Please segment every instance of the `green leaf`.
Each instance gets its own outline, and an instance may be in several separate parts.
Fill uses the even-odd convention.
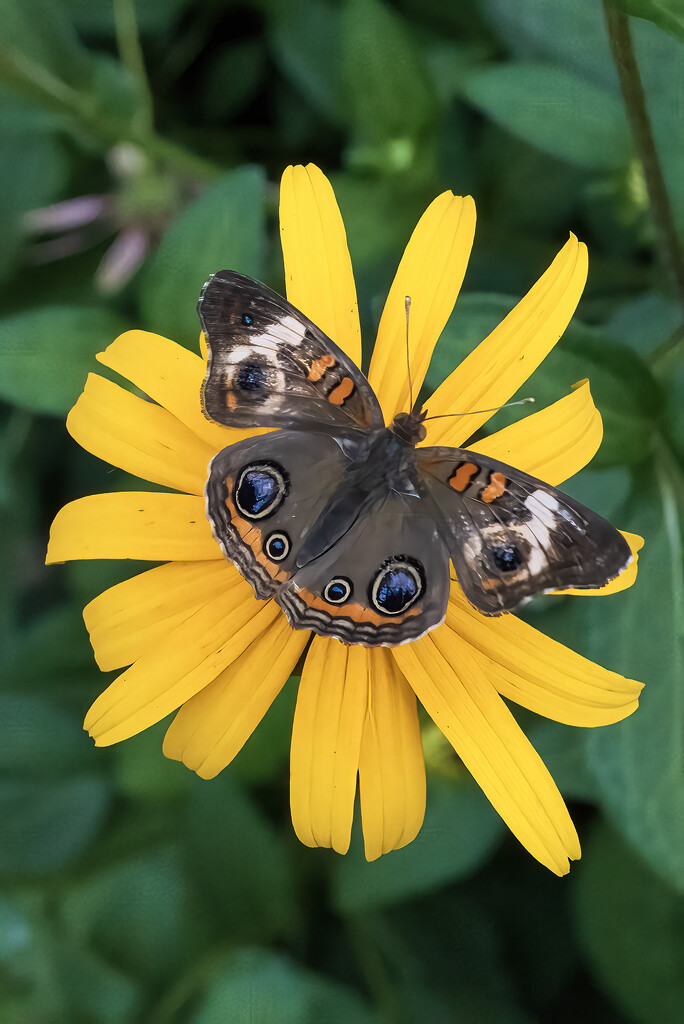
[[[145,850],[87,877],[71,890],[65,902],[63,911],[67,932],[75,942],[96,950],[124,972],[140,979],[166,977],[173,973],[202,942],[206,931],[203,915],[197,913],[196,893],[189,885],[181,852],[176,846],[163,846]]]
[[[303,969],[281,954],[259,949],[241,949],[230,955],[212,982],[198,1010],[191,1018],[192,1024],[269,1024],[347,1024],[352,1020],[361,1024],[380,1024],[355,991],[333,980]]]
[[[2,131],[3,143],[0,149],[0,222],[3,226],[3,245],[0,254],[0,276],[5,277],[16,265],[21,247],[25,240],[21,217],[30,210],[44,205],[56,199],[65,182],[67,171],[64,149],[54,133],[38,132],[33,124],[30,129]],[[22,106],[5,103],[0,108],[0,119],[5,115],[7,119],[22,116]]]
[[[73,405],[83,387],[88,371],[96,369],[95,354],[105,348],[127,326],[120,318],[106,309],[65,306],[50,306],[18,313],[0,320],[0,397],[31,411],[62,416]]]
[[[288,932],[296,925],[296,911],[293,899],[293,877],[281,838],[231,776],[226,773],[211,781],[195,780],[190,792],[184,828],[188,861],[197,883],[223,930],[234,938],[250,941]]]
[[[260,40],[248,40],[222,49],[214,60],[209,64],[203,80],[204,112],[208,120],[224,121],[233,116],[241,110],[257,96],[262,86],[266,68],[266,57],[263,45]]]
[[[684,1003],[684,897],[675,893],[646,867],[636,854],[621,842],[613,832],[601,826],[586,846],[581,869],[576,875],[575,908],[580,940],[590,968],[604,991],[632,1020],[646,1024],[679,1024]]]
[[[684,750],[684,708],[681,697],[684,678],[684,570],[682,558],[682,499],[684,488],[681,472],[665,449],[660,451],[652,466],[644,466],[638,476],[628,522],[623,524],[644,537],[646,543],[640,557],[638,582],[622,599],[619,612],[600,623],[601,637],[590,637],[612,651],[612,667],[646,683],[637,713],[609,729],[592,731],[586,736],[589,764],[598,779],[606,807],[613,820],[658,873],[684,893],[684,789],[680,775]],[[584,629],[585,615],[575,617],[575,628]]]
[[[0,816],[3,822],[3,841],[0,850],[0,874],[32,874],[60,868],[74,859],[94,837],[102,824],[109,800],[109,789],[104,781],[93,778],[76,778],[56,782],[3,779],[0,783]]]
[[[54,777],[92,765],[92,743],[84,733],[79,719],[66,712],[49,698],[19,694],[1,693],[0,698],[0,771],[20,775],[24,778],[47,776]]]
[[[465,86],[465,95],[472,104],[501,126],[531,145],[560,159],[585,167],[610,170],[622,168],[627,164],[631,150],[629,131],[622,107],[618,99],[607,90],[591,84],[559,68],[548,65],[519,62],[491,67],[468,76]]]
[[[640,554],[637,581],[628,591],[610,597],[553,599],[559,603],[535,615],[535,626],[595,661],[645,684],[637,710],[628,719],[607,727],[584,732],[588,767],[597,784],[596,797],[608,816],[661,877],[684,892],[684,789],[681,778],[684,738],[684,707],[682,701],[682,681],[684,677],[684,570],[682,560],[681,518],[677,495],[682,493],[682,473],[663,447],[649,462],[634,469],[634,489],[628,502],[615,519],[617,525],[643,536],[646,544]]]
[[[681,323],[681,312],[677,303],[658,293],[646,293],[628,301],[616,309],[606,327],[607,332],[611,338],[630,347],[641,357],[645,357],[679,328]]]
[[[630,15],[651,21],[680,41],[684,43],[684,0],[612,0],[617,6]]]
[[[433,780],[429,788],[425,821],[416,839],[405,847],[369,864],[365,859],[360,838],[356,838],[349,853],[335,863],[333,898],[336,906],[344,914],[397,903],[431,891],[447,883],[470,875],[490,856],[502,834],[502,823],[479,789],[468,783],[449,783]]]
[[[223,176],[198,199],[191,203],[168,228],[142,282],[141,306],[144,318],[150,330],[163,334],[188,345],[196,346],[200,328],[196,308],[201,288],[210,275],[225,268],[258,278],[262,271],[262,258],[264,238],[264,199],[265,177],[262,168],[246,165]]]
[[[291,0],[286,5],[276,1],[272,7],[269,23],[272,56],[287,77],[312,106],[332,122],[344,120],[345,108],[340,79],[340,14],[338,6],[317,0]]]
[[[414,140],[430,122],[435,113],[436,101],[422,56],[414,43],[409,26],[401,17],[379,0],[347,0],[343,8],[341,30],[341,73],[347,100],[347,117],[360,142],[376,143],[386,140]]]
[[[584,734],[582,730],[550,720],[543,719],[538,722],[534,722],[529,730],[529,738],[547,767],[560,791],[566,799],[580,800],[587,803],[597,803],[597,782],[588,766]]]
[[[508,52],[523,60],[546,60],[598,85],[608,87],[617,97],[619,93],[618,78],[612,61],[606,26],[601,6],[596,0],[557,0],[545,6],[540,17],[540,0],[516,0],[515,5],[506,0],[483,0],[482,6],[485,16]]]
[[[136,1018],[143,995],[138,985],[92,950],[69,942],[61,937],[51,945],[47,954],[59,993],[59,1001],[65,1014],[58,1019],[73,1021],[92,1021],[98,1024],[127,1024]],[[52,1011],[54,1007],[53,997],[45,1000]],[[35,1019],[49,1019],[42,1016]]]
[[[3,0],[3,54],[0,60],[0,77],[11,85],[17,80],[14,70],[18,66],[23,70],[27,62],[40,73],[43,69],[74,88],[81,88],[87,84],[91,67],[90,55],[81,42],[65,14],[61,4],[42,0]]]
[[[681,130],[681,97],[684,91],[684,64],[680,42],[659,30],[655,25],[647,21],[633,21],[631,25],[636,57],[643,83],[656,146],[673,210],[673,215],[679,231],[684,231],[684,175],[681,170],[684,165],[684,134]]]

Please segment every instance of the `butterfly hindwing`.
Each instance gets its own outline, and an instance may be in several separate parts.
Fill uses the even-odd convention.
[[[261,600],[271,597],[296,568],[296,559],[308,530],[315,524],[329,499],[343,479],[346,460],[341,448],[330,435],[297,431],[281,431],[239,442],[222,450],[212,460],[205,490],[207,513],[215,537],[227,557],[233,561]]]
[[[325,552],[302,567],[280,589],[276,598],[293,626],[336,637],[344,642],[373,646],[393,646],[419,638],[444,620],[449,590],[448,551],[434,520],[420,514],[420,498],[380,489],[359,511],[357,519],[340,539]]]
[[[380,407],[368,382],[361,372],[323,332],[283,298],[260,283],[228,270],[213,275],[204,287],[197,307],[208,348],[208,368],[202,391],[203,408],[209,419],[235,427],[306,427],[313,424],[343,433],[353,429],[370,429],[384,426]]]
[[[622,535],[606,520],[557,489],[507,465],[463,449],[425,448],[417,450],[418,471],[436,508],[441,529],[460,584],[470,602],[483,613],[493,615],[513,610],[525,599],[540,592],[570,588],[598,588],[616,577],[632,559],[629,547]]]

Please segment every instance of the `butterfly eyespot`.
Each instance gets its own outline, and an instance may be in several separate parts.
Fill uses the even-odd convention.
[[[285,472],[281,467],[271,462],[261,462],[244,466],[238,474],[233,496],[234,503],[240,514],[248,519],[261,519],[273,514],[282,503],[289,490],[289,481]]]
[[[266,370],[258,362],[248,361],[239,365],[235,379],[237,387],[242,391],[253,392],[261,392],[265,387],[267,380]]]
[[[385,615],[398,615],[406,610],[419,599],[425,588],[425,576],[423,566],[417,560],[403,556],[394,556],[383,563],[372,579],[369,589],[369,594],[372,606]]]
[[[252,323],[252,318],[246,314],[244,314],[242,320],[243,318],[243,323],[246,325],[251,325]]]
[[[503,544],[491,548],[491,557],[496,568],[503,572],[512,572],[522,564],[523,558],[519,548],[513,544]]]
[[[323,599],[329,603],[334,604],[343,604],[350,598],[353,592],[353,586],[350,580],[344,577],[336,577],[329,581],[323,591]]]
[[[274,532],[267,537],[264,546],[264,550],[269,559],[278,562],[284,560],[288,555],[291,549],[291,543],[288,535],[282,532]]]

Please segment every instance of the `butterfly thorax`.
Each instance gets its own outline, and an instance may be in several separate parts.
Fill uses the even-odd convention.
[[[426,429],[423,423],[426,416],[426,410],[416,413],[400,413],[395,417],[390,430],[402,441],[406,444],[414,447],[426,438]]]

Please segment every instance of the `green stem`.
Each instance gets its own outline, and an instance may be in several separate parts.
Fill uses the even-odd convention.
[[[140,112],[140,121],[135,128],[144,135],[152,134],[154,118],[152,93],[146,71],[136,16],[134,0],[113,0],[113,9],[118,52],[123,65],[137,82],[143,102]]]
[[[618,9],[608,0],[603,0],[604,11],[611,49],[637,153],[642,164],[649,201],[657,234],[660,259],[671,281],[679,301],[684,310],[684,261],[679,244],[668,193],[656,147],[640,74],[633,46],[628,16]]]

